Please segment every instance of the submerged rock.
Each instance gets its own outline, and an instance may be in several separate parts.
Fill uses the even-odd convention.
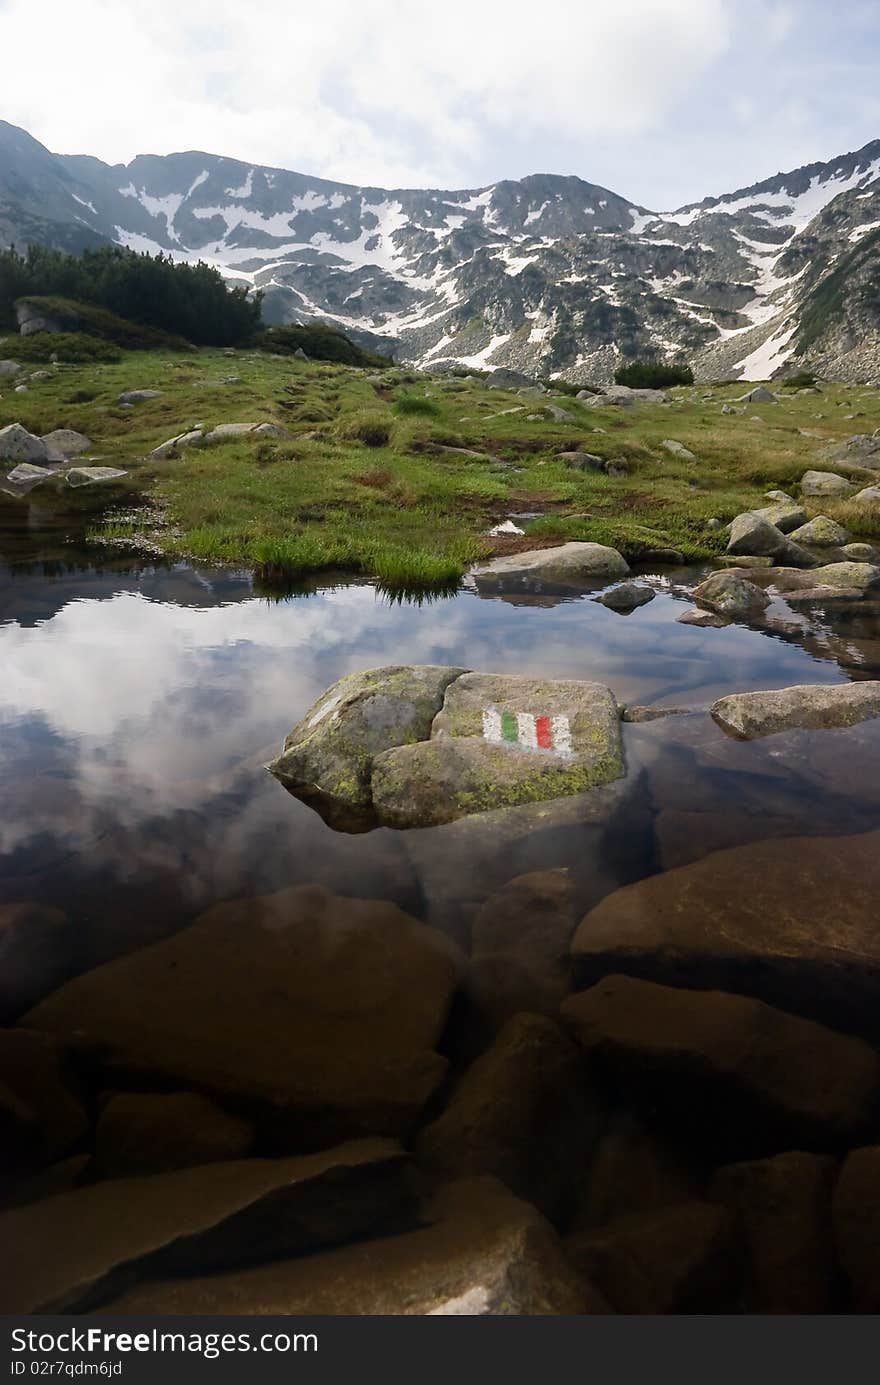
[[[880,887],[880,832],[852,836],[780,838],[720,850],[691,863],[643,879],[610,893],[583,918],[571,945],[575,965],[587,980],[617,969],[661,981],[708,987],[734,986],[763,999],[872,1037],[880,1036],[880,938],[875,923]]]
[[[84,1106],[64,1067],[63,1056],[55,1040],[44,1034],[23,1029],[1,1029],[0,1034],[0,1129],[3,1137],[0,1143],[0,1164],[13,1169],[18,1165],[31,1168],[51,1163],[63,1157],[86,1136],[89,1126]]]
[[[609,975],[591,989],[569,998],[561,1008],[565,1023],[590,1056],[619,1082],[630,1082],[656,1106],[687,1104],[689,1119],[703,1126],[708,1139],[772,1146],[782,1138],[826,1146],[853,1138],[866,1126],[880,1087],[880,1059],[866,1043],[774,1008],[750,997],[720,991],[682,990],[622,975]]]
[[[19,464],[8,473],[6,480],[10,485],[31,489],[35,486],[52,478],[56,474],[51,468],[25,462]]]
[[[360,1133],[396,1134],[409,1129],[445,1075],[447,1064],[436,1051],[458,981],[462,960],[445,938],[386,902],[336,898],[319,887],[303,887],[215,906],[181,933],[92,970],[62,986],[26,1016],[27,1026],[56,1036],[99,1066],[109,1087],[118,1073],[146,1075],[150,1080],[236,1102],[237,1109],[253,1111],[284,1140],[295,1138],[301,1147]]]
[[[314,1255],[235,1272],[146,1284],[110,1305],[109,1311],[120,1314],[467,1315],[578,1315],[608,1312],[604,1299],[571,1267],[552,1228],[534,1208],[516,1198],[497,1180],[486,1176],[445,1185],[423,1211],[425,1224],[415,1230]]]
[[[740,739],[751,740],[793,729],[825,729],[852,726],[864,720],[880,716],[880,680],[836,685],[804,685],[775,690],[730,695],[715,702],[710,709],[714,720],[728,733]]]
[[[875,1314],[880,1312],[880,1146],[876,1145],[854,1150],[847,1156],[840,1173],[833,1196],[833,1221],[835,1240],[839,1259],[848,1278],[856,1311]]]
[[[770,605],[770,599],[763,590],[733,571],[714,573],[693,591],[692,596],[697,603],[721,615],[733,618],[759,614]]]
[[[110,1179],[0,1214],[0,1239],[16,1251],[0,1272],[0,1300],[6,1313],[21,1314],[86,1311],[127,1288],[143,1274],[204,1272],[282,1255],[295,1255],[365,1234],[410,1205],[405,1185],[406,1158],[399,1146],[389,1140],[362,1140],[306,1156],[218,1163],[144,1177]]]

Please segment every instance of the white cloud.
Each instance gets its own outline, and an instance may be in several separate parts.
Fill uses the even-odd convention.
[[[178,0],[87,0],[38,6],[31,0],[9,0],[0,11],[0,51],[4,52],[3,114],[60,152],[91,152],[111,162],[127,161],[136,153],[195,148],[381,186],[468,183],[504,144],[539,136],[551,149],[555,141],[595,140],[645,131],[675,107],[687,89],[723,51],[728,39],[729,0],[618,0],[614,6],[546,0],[539,10],[519,0],[448,0],[441,6],[418,6],[403,0],[327,0],[321,5],[290,4],[290,0],[210,0],[181,5]]]

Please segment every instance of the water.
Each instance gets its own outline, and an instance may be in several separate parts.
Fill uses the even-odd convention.
[[[281,600],[257,593],[249,573],[144,563],[119,555],[99,563],[81,541],[87,514],[53,514],[33,499],[1,503],[0,612],[0,904],[26,900],[63,906],[78,922],[77,970],[173,930],[216,901],[315,880],[346,895],[390,895],[443,928],[462,928],[446,887],[436,896],[450,835],[441,830],[413,835],[379,831],[355,837],[338,834],[283,790],[262,767],[321,691],[346,673],[386,663],[432,663],[607,682],[622,703],[702,707],[727,692],[878,675],[880,612],[805,617],[776,602],[763,626],[701,630],[676,624],[699,572],[648,575],[659,592],[654,602],[625,618],[586,598],[554,602],[483,599],[468,591],[424,603],[390,600],[369,584],[326,579]],[[766,835],[862,831],[880,824],[880,798],[865,768],[865,754],[880,757],[880,722],[807,740],[796,734],[743,745],[725,738],[701,715],[625,727],[629,793],[617,819],[620,842],[587,860],[569,829],[527,859],[462,862],[485,876],[462,883],[461,898],[478,900],[521,865],[568,864],[576,871],[584,905],[623,882],[724,846]],[[675,815],[690,814],[686,840],[676,842]]]

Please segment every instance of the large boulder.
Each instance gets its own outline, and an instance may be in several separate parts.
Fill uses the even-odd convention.
[[[619,711],[612,693],[602,684],[471,673],[460,676],[447,687],[442,710],[434,718],[430,739],[394,748],[376,756],[372,768],[372,804],[380,822],[398,828],[443,824],[476,812],[573,796],[615,781],[624,773]]]
[[[855,435],[840,443],[829,444],[822,452],[823,459],[837,462],[842,461],[852,462],[866,469],[880,468],[880,429],[872,435]]]
[[[831,1220],[831,1195],[837,1167],[833,1158],[803,1151],[788,1151],[769,1158],[727,1165],[716,1172],[708,1193],[712,1199],[727,1206],[739,1226],[745,1245],[746,1274],[745,1305],[748,1312],[756,1314],[819,1314],[829,1312],[833,1305],[835,1262]]]
[[[500,557],[472,569],[470,579],[480,594],[525,593],[565,593],[581,591],[602,584],[602,579],[626,576],[629,572],[628,564],[617,550],[600,544],[572,541],[559,546]]]
[[[23,369],[19,362],[9,359],[0,360],[0,380],[13,378],[21,373]]]
[[[21,336],[25,337],[42,332],[58,333],[70,328],[69,320],[67,324],[59,317],[52,317],[40,303],[31,303],[25,300],[19,300],[15,306],[16,316]]]
[[[349,675],[335,683],[309,710],[285,740],[282,754],[268,767],[286,788],[318,809],[334,825],[343,827],[369,821],[372,811],[371,776],[375,757],[390,748],[427,740],[448,686],[463,673],[463,669],[441,666],[392,666]]]
[[[198,444],[205,440],[202,428],[195,428],[170,438],[155,448],[148,454],[151,459],[163,460],[190,446]]]
[[[554,1221],[562,1221],[571,1212],[583,1167],[588,1163],[598,1124],[597,1102],[589,1096],[581,1051],[549,1018],[523,1013],[508,1021],[491,1047],[473,1063],[456,1086],[444,1112],[421,1132],[415,1148],[419,1163],[447,1177],[492,1174]]]
[[[162,397],[163,392],[155,389],[136,389],[122,392],[118,397],[117,403],[121,405],[135,405]]]
[[[113,1092],[102,1103],[95,1133],[95,1166],[104,1178],[164,1172],[195,1165],[242,1158],[250,1152],[255,1132],[248,1122],[225,1111],[207,1097],[195,1092],[165,1092],[161,1093]]]
[[[409,1129],[445,1076],[447,1064],[436,1052],[458,981],[461,960],[448,940],[386,902],[336,898],[319,887],[302,886],[266,896],[216,906],[179,934],[95,969],[67,983],[24,1017],[28,1026],[52,1034],[102,1068],[108,1087],[121,1072],[231,1100],[241,1109],[253,1110],[281,1141],[295,1139],[300,1148],[359,1133],[397,1134]]]
[[[368,1233],[409,1208],[405,1155],[395,1142],[375,1139],[356,1141],[319,1153],[295,1157],[224,1162],[162,1174],[103,1181],[0,1214],[0,1240],[15,1251],[0,1269],[0,1299],[4,1313],[23,1314],[86,1311],[125,1290],[142,1275],[205,1272],[283,1255],[296,1255]]]
[[[518,968],[521,979],[520,1008],[534,1011],[555,1010],[570,988],[570,943],[575,924],[573,905],[573,882],[568,868],[530,872],[514,878],[487,899],[476,914],[471,927],[471,958],[485,974],[491,959],[506,959]]]
[[[716,613],[733,619],[759,615],[770,605],[770,599],[763,590],[734,571],[715,572],[693,590],[692,597],[698,604]]]
[[[737,402],[758,403],[779,403],[778,398],[763,385],[758,385],[744,395],[737,397]]]
[[[866,592],[874,588],[880,588],[880,566],[866,562],[848,560],[822,565],[807,571],[791,568],[778,568],[767,574],[767,579],[778,590],[786,594],[799,591],[808,591],[820,588],[834,588],[846,591]]]
[[[835,1147],[865,1130],[880,1089],[880,1060],[868,1044],[742,995],[719,991],[682,990],[622,975],[609,975],[592,988],[569,998],[562,1006],[563,1020],[588,1054],[617,1083],[631,1084],[638,1097],[654,1106],[665,1105],[700,1128],[708,1141],[728,1143],[735,1147],[774,1149],[804,1140],[808,1147]]]
[[[793,546],[773,523],[756,511],[743,513],[735,518],[729,528],[728,553],[735,556],[742,555],[768,556],[781,561],[788,556]],[[812,559],[801,564],[810,567]],[[802,565],[792,561],[793,567]]]
[[[581,922],[572,945],[574,962],[586,980],[617,970],[692,986],[730,986],[873,1037],[880,1036],[880,937],[874,923],[880,891],[880,831],[847,837],[779,838],[728,848],[672,870],[650,876],[607,895]]]
[[[868,719],[880,716],[880,681],[866,681],[857,683],[834,685],[806,685],[774,690],[730,695],[717,700],[710,709],[713,718],[727,733],[745,741],[794,729],[827,729],[851,726]]]
[[[841,547],[849,542],[850,536],[847,530],[827,516],[819,515],[808,522],[802,524],[791,533],[792,542],[813,547]]]
[[[757,510],[753,513],[768,522],[784,534],[790,533],[806,522],[806,511],[796,502],[786,496],[782,499],[776,499],[772,505]],[[761,552],[758,548],[752,552]]]
[[[487,388],[508,389],[530,389],[541,386],[537,380],[527,375],[505,367],[497,367],[490,372],[485,381]]]
[[[108,466],[72,467],[67,473],[67,479],[69,484],[74,487],[93,484],[110,482],[123,479],[128,474],[125,470]]]
[[[78,456],[90,450],[93,444],[87,436],[75,430],[63,428],[59,428],[43,436],[42,440],[45,444],[48,450],[49,459],[53,461],[63,461],[71,457]]]
[[[423,1213],[426,1224],[415,1230],[293,1260],[289,1259],[236,1272],[184,1278],[144,1285],[120,1298],[105,1311],[125,1315],[183,1314],[384,1315],[582,1315],[609,1311],[601,1297],[570,1265],[553,1230],[534,1208],[516,1198],[499,1182],[486,1176],[447,1185],[438,1192]]]
[[[29,491],[37,485],[52,479],[56,473],[48,467],[26,462],[22,462],[16,465],[8,474],[6,478],[7,486]]]
[[[803,476],[800,484],[801,494],[808,497],[825,497],[842,496],[850,494],[853,488],[850,482],[835,473],[808,470]]]
[[[625,582],[596,598],[597,602],[620,614],[630,614],[636,609],[651,602],[656,594],[652,588],[645,585],[631,582]]]
[[[880,510],[880,485],[873,485],[860,490],[853,498],[854,502]]]
[[[22,1029],[0,1029],[0,1127],[4,1131],[0,1146],[0,1165],[28,1168],[48,1164],[63,1157],[86,1136],[89,1126],[85,1109],[74,1084],[65,1068],[59,1047],[51,1036]]]
[[[12,423],[0,429],[0,462],[26,462],[39,464],[44,463],[49,459],[49,450],[43,439],[32,434],[19,423]]]
[[[648,1213],[689,1201],[702,1193],[702,1179],[697,1161],[692,1162],[646,1122],[633,1107],[617,1107],[609,1115],[586,1173],[572,1227],[575,1232],[609,1224],[625,1216]]]

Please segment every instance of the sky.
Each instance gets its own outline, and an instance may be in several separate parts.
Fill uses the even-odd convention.
[[[0,0],[0,117],[24,128],[57,153],[90,153],[114,164],[139,154],[195,149],[367,186],[473,188],[535,172],[577,174],[653,210],[666,210],[860,147],[880,135],[880,3],[857,0],[532,0],[307,0],[19,0]]]

